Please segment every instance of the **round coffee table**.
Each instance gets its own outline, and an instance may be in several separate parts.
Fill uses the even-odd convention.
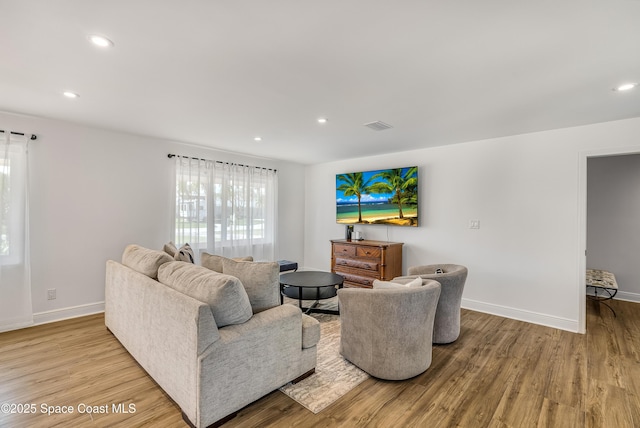
[[[342,288],[344,279],[342,276],[334,273],[321,271],[298,271],[280,275],[281,303],[284,296],[299,300],[299,307],[306,313],[314,312],[318,313],[339,314],[340,311],[317,308],[320,300],[328,299],[337,296],[337,291],[336,286]],[[315,301],[310,307],[302,307],[302,300],[313,300]]]

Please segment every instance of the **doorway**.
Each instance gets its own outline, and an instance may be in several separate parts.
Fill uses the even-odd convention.
[[[586,282],[585,274],[587,267],[587,244],[588,226],[587,215],[588,211],[587,202],[588,186],[587,188],[588,177],[588,160],[590,159],[640,154],[640,146],[614,149],[602,149],[582,152],[580,153],[579,176],[579,234],[580,238],[579,267],[579,290],[578,295],[580,300],[579,305],[579,333],[586,333],[586,288],[584,285]],[[590,257],[591,261],[594,257]]]

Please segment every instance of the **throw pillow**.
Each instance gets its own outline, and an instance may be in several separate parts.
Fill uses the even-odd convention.
[[[244,323],[252,317],[252,311],[248,296],[240,281],[232,276],[220,274],[200,266],[174,261],[161,266],[158,272],[158,281],[182,293],[210,305],[216,324],[219,328],[228,325]]]
[[[276,262],[240,262],[226,258],[222,260],[223,264],[223,274],[227,275],[231,275],[239,279],[244,286],[250,300],[253,313],[257,313],[276,306],[280,305],[279,264]]]
[[[131,244],[126,247],[123,253],[122,260],[122,264],[130,268],[151,278],[156,279],[158,274],[158,268],[163,264],[172,261],[172,259],[169,255],[162,251],[148,249],[135,244]]]
[[[384,289],[403,288],[407,288],[418,287],[422,286],[423,280],[419,277],[408,282],[404,283],[389,281],[374,280],[373,285],[373,289]]]
[[[203,252],[201,255],[201,264],[205,267],[216,272],[223,273],[223,268],[222,264],[224,259],[229,259],[223,256],[208,254],[210,253]],[[248,256],[246,257],[233,258],[230,260],[241,261],[253,261],[253,256]]]
[[[186,243],[175,252],[174,259],[177,261],[181,261],[188,262],[193,264],[194,263],[194,253],[192,249],[188,243]]]
[[[171,241],[169,242],[163,246],[163,250],[173,258],[178,250],[174,243]]]

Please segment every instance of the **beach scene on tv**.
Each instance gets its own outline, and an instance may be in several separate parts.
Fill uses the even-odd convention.
[[[336,191],[337,223],[344,224],[381,224],[405,226],[418,226],[418,171],[417,167],[411,167],[341,174],[336,175]]]

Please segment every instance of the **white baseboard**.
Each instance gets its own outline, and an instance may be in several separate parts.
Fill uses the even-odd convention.
[[[98,302],[94,303],[59,309],[37,313],[33,314],[34,325],[40,325],[73,318],[104,312],[105,306],[105,302]]]
[[[620,300],[638,303],[640,303],[640,294],[636,293],[622,291],[618,291],[618,292],[615,297],[616,300]]]
[[[30,319],[20,318],[17,318],[9,320],[5,320],[3,324],[0,327],[0,333],[24,328],[29,327],[33,325],[33,321],[29,318]]]
[[[462,306],[463,308],[522,321],[560,329],[572,332],[578,332],[578,321],[570,319],[513,308],[469,299],[462,298]]]

